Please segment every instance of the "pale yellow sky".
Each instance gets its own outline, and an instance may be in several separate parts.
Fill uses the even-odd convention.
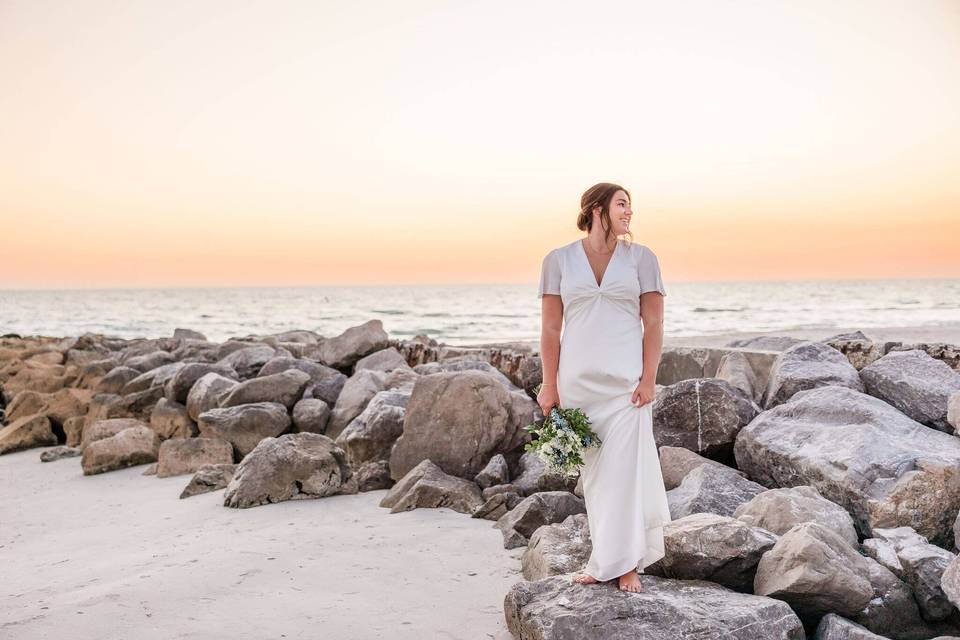
[[[453,282],[535,282],[543,254],[582,235],[574,226],[581,193],[596,181],[618,181],[633,192],[633,239],[655,248],[667,281],[798,278],[960,277],[960,2],[943,1],[593,2],[573,7],[554,2],[56,2],[0,0],[0,288]]]

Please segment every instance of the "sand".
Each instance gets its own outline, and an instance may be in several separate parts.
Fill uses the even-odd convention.
[[[508,639],[502,607],[507,590],[522,577],[519,564],[523,549],[504,550],[501,533],[486,520],[472,518],[449,509],[419,509],[394,515],[378,505],[386,490],[311,500],[298,500],[240,510],[222,507],[223,490],[181,500],[177,497],[191,476],[164,478],[142,475],[145,465],[93,476],[83,476],[78,457],[41,464],[39,448],[0,456],[0,638],[144,639],[215,638],[387,638]]]

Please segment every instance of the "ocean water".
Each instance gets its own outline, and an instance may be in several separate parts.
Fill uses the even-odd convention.
[[[0,334],[71,336],[91,332],[127,338],[170,336],[177,327],[194,329],[219,342],[231,337],[307,328],[328,337],[373,318],[379,318],[392,338],[408,338],[421,333],[452,345],[539,339],[540,303],[533,284],[337,286],[298,288],[226,288],[204,289],[0,290]],[[798,329],[862,328],[899,326],[930,327],[960,324],[960,279],[906,279],[896,280],[668,283],[665,301],[665,332],[673,337]]]

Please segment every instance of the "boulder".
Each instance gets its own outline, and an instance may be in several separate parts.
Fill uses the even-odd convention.
[[[190,391],[199,379],[209,373],[214,373],[231,380],[236,380],[239,376],[233,367],[204,362],[191,362],[184,364],[165,385],[165,397],[170,401],[186,405]]]
[[[132,380],[138,377],[142,373],[138,370],[130,367],[120,365],[113,368],[97,382],[93,389],[98,393],[119,394],[122,389]]]
[[[762,413],[739,433],[734,450],[738,467],[752,479],[771,488],[805,485],[814,486],[822,496],[846,509],[850,513],[861,537],[871,537],[871,528],[910,525],[933,542],[951,549],[953,541],[952,520],[960,509],[960,439],[921,425],[877,398],[841,386],[827,386],[799,392],[788,402]]]
[[[406,411],[402,434],[393,448],[390,459],[391,477],[399,479],[424,459],[430,459],[447,473],[471,479],[483,469],[493,454],[510,452],[531,439],[529,433],[523,427],[534,422],[535,402],[522,392],[509,392],[493,377],[477,371],[439,373],[420,377],[415,383]]]
[[[526,545],[528,540],[539,527],[549,524],[561,522],[571,515],[587,512],[584,500],[567,491],[548,491],[536,493],[524,499],[511,510],[499,518],[495,525],[504,535],[505,548],[513,548]]]
[[[320,361],[331,367],[342,369],[351,367],[362,357],[388,347],[389,335],[384,331],[382,321],[378,319],[372,319],[360,325],[349,328],[340,335],[324,340],[319,349]]]
[[[111,437],[127,429],[141,426],[149,428],[147,424],[142,421],[131,418],[109,418],[95,421],[84,428],[80,444],[81,450],[85,449],[90,443]]]
[[[836,532],[857,550],[859,542],[853,519],[845,509],[823,497],[815,487],[801,485],[796,487],[772,489],[760,493],[736,509],[733,516],[751,526],[760,527],[778,535],[783,535],[795,525],[804,522],[816,522]]]
[[[868,605],[874,593],[870,580],[870,560],[861,555],[845,540],[825,527],[815,522],[806,522],[794,526],[780,538],[772,548],[761,557],[754,581],[754,593],[784,600],[804,619],[811,620],[830,612],[848,617],[855,616]]]
[[[207,464],[233,464],[233,447],[229,442],[213,438],[198,437],[194,438],[173,438],[163,442],[159,447],[157,477],[167,477],[191,473],[195,473],[199,468]]]
[[[132,368],[144,373],[161,366],[171,364],[175,361],[174,357],[169,352],[162,350],[157,350],[146,353],[122,358],[121,363],[125,366]]]
[[[355,418],[361,414],[368,404],[377,393],[385,389],[385,373],[373,370],[362,370],[357,372],[346,381],[338,395],[330,417],[328,421],[326,433],[329,437],[336,439],[341,433]]]
[[[0,428],[0,454],[4,454],[35,447],[58,445],[58,440],[53,431],[49,418],[43,415],[29,415],[24,416],[9,424]]]
[[[572,582],[571,576],[564,574],[533,581],[522,581],[513,585],[503,600],[507,627],[514,637],[533,640],[560,639],[620,640],[624,638],[641,638],[645,640],[677,640],[683,638],[703,640],[804,640],[805,636],[801,622],[786,603],[776,599],[740,593],[707,581],[693,580],[677,580],[646,575],[642,576],[643,592],[629,593],[620,590],[614,581],[586,587]]]
[[[738,591],[746,593],[752,592],[756,568],[763,554],[772,548],[778,540],[778,536],[760,527],[754,527],[734,518],[708,513],[695,513],[666,523],[663,530],[665,557],[647,568],[647,572],[674,578],[712,581]]]
[[[550,576],[582,571],[588,562],[592,548],[587,514],[572,514],[559,523],[547,524],[536,529],[530,537],[528,546],[521,559],[523,577],[527,580],[534,581]]]
[[[860,370],[860,376],[867,393],[886,402],[921,424],[952,434],[954,430],[948,421],[948,401],[951,394],[960,392],[960,374],[945,363],[932,357],[920,350],[893,351]]]
[[[258,345],[244,346],[233,351],[218,360],[217,364],[229,367],[236,371],[241,380],[255,377],[260,369],[272,358],[277,354],[277,350],[267,345],[259,344]]]
[[[733,445],[738,431],[758,414],[760,407],[727,381],[716,378],[698,378],[678,382],[665,388],[655,398],[653,410],[653,431],[658,446],[668,446],[683,447],[709,458],[725,462],[731,461]]]
[[[252,378],[242,382],[231,388],[221,397],[219,403],[219,407],[229,407],[260,402],[274,402],[285,406],[288,410],[292,408],[300,398],[310,379],[310,375],[297,369],[289,369],[280,373]]]
[[[357,493],[356,479],[353,479],[343,451],[326,435],[310,433],[293,433],[274,438],[265,438],[239,463],[224,495],[224,507],[244,508],[295,499],[319,498],[339,494]]]
[[[212,409],[200,414],[198,424],[200,433],[204,436],[224,440],[231,443],[235,447],[238,457],[243,458],[248,454],[265,438],[280,436],[288,430],[291,424],[290,416],[282,404],[269,402],[261,402],[222,408]]]
[[[223,489],[228,485],[234,474],[237,464],[206,464],[198,468],[188,484],[181,493],[179,499]]]
[[[680,486],[667,492],[667,496],[672,519],[678,519],[694,513],[709,513],[732,517],[739,506],[749,501],[762,492],[766,491],[766,487],[751,481],[734,472],[711,465],[700,465],[687,474]]]
[[[159,436],[146,425],[127,428],[112,436],[90,442],[83,450],[81,464],[84,475],[91,475],[157,461],[160,442]]]
[[[155,386],[164,386],[181,369],[186,365],[181,362],[174,362],[157,367],[141,374],[127,382],[118,393],[124,395],[144,391]]]
[[[391,346],[374,352],[359,359],[354,365],[354,372],[364,369],[371,369],[381,371],[386,373],[398,368],[405,369],[411,369],[405,359],[396,348]]]
[[[231,379],[214,372],[210,372],[201,376],[194,384],[188,393],[186,405],[189,417],[196,422],[199,418],[200,414],[211,409],[218,408],[220,398],[227,392],[239,383]]]
[[[188,438],[196,436],[198,432],[198,428],[195,422],[191,419],[185,406],[176,402],[170,401],[165,397],[158,400],[152,411],[150,417],[150,425],[162,439],[175,438]]]
[[[688,473],[697,467],[707,463],[728,471],[733,471],[744,477],[743,472],[727,466],[722,463],[704,457],[684,447],[660,446],[659,455],[663,479],[666,490],[671,490],[679,486]]]
[[[329,406],[325,401],[314,398],[306,398],[298,401],[291,412],[292,418],[296,431],[301,432],[310,432],[324,434],[331,415],[331,410]]]
[[[425,459],[412,469],[392,487],[378,505],[389,509],[394,513],[420,508],[437,508],[444,507],[469,515],[483,503],[479,487],[473,482],[446,473],[429,459]]]
[[[546,462],[535,452],[524,452],[519,459],[520,473],[510,483],[519,491],[520,495],[528,496],[541,491],[575,491],[579,477],[571,478],[549,468]]]
[[[346,452],[349,463],[355,467],[370,461],[388,461],[394,444],[403,431],[405,409],[410,395],[401,392],[393,391],[380,391],[372,398],[362,413],[352,420],[335,440]]]
[[[796,392],[830,385],[845,387],[862,392],[864,388],[857,371],[843,354],[831,347],[819,342],[807,341],[790,346],[778,356],[771,370],[762,405],[766,410],[789,400]]]
[[[510,477],[508,464],[504,456],[498,453],[491,457],[486,466],[475,476],[474,480],[482,489],[486,489],[492,486],[504,484],[508,483]]]
[[[471,517],[496,521],[518,505],[523,499],[517,492],[498,492],[490,495],[483,495],[485,502],[474,510]]]
[[[81,455],[81,450],[77,447],[63,445],[59,445],[43,451],[40,456],[41,462],[50,462],[70,457],[76,457]]]
[[[761,401],[764,389],[761,385],[750,361],[742,351],[729,351],[721,359],[714,377],[728,383],[739,390],[748,398],[757,404]]]

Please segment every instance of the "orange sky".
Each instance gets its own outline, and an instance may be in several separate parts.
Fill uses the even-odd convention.
[[[727,3],[601,2],[570,9],[551,2],[446,2],[417,0],[403,3],[229,2],[8,2],[0,4],[0,230],[0,288],[336,284],[424,282],[535,282],[545,251],[580,237],[574,225],[581,193],[597,181],[618,181],[633,191],[633,239],[655,248],[667,281],[803,278],[960,277],[960,5],[952,0],[906,3],[900,1]]]

